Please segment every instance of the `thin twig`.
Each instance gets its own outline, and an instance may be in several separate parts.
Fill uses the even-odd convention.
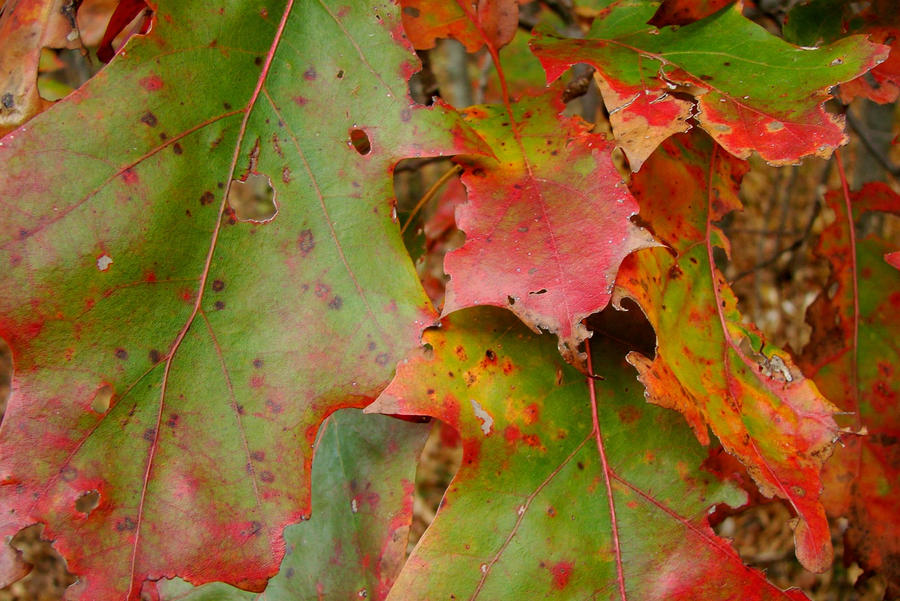
[[[454,165],[451,169],[446,172],[430,187],[416,204],[407,218],[400,231],[401,236],[404,234],[421,208],[431,200],[442,186],[454,176],[462,171],[462,167],[458,165]]]
[[[871,133],[868,128],[857,120],[849,110],[845,114],[850,127],[856,133],[867,150],[884,169],[894,177],[900,177],[900,165],[895,165],[874,143],[871,139]]]

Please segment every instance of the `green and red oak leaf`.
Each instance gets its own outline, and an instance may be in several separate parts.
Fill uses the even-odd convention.
[[[146,580],[179,575],[196,584],[219,580],[259,591],[278,569],[284,550],[282,528],[310,513],[309,472],[316,429],[338,407],[363,406],[379,393],[404,351],[418,344],[421,329],[435,318],[392,219],[392,168],[403,157],[479,152],[482,144],[451,111],[414,106],[407,96],[407,80],[419,64],[403,36],[398,7],[378,0],[337,3],[222,0],[202,3],[158,2],[150,34],[134,37],[106,68],[74,94],[0,141],[0,209],[5,217],[0,237],[0,335],[11,344],[15,370],[10,401],[0,431],[0,537],[39,521],[79,579],[70,595],[83,599],[137,599]],[[274,190],[275,215],[255,222],[241,221],[227,199],[236,179],[266,178]],[[369,147],[352,143],[362,135]]]
[[[157,587],[160,599],[175,601],[291,601],[299,599],[316,599],[320,601],[342,601],[353,598],[380,601],[386,597],[406,557],[408,533],[413,515],[413,493],[417,461],[428,433],[428,427],[382,416],[364,415],[356,409],[335,412],[323,423],[316,446],[312,474],[312,516],[309,520],[285,529],[286,554],[278,574],[270,580],[264,594],[256,595],[219,582],[195,588],[182,580],[158,582]]]
[[[833,553],[825,511],[819,499],[821,467],[830,454],[838,428],[831,416],[838,410],[820,394],[811,380],[805,379],[786,352],[768,345],[752,325],[744,324],[733,293],[713,262],[713,246],[726,246],[723,233],[711,223],[739,206],[736,189],[745,167],[721,151],[711,139],[699,132],[668,139],[633,178],[633,189],[642,209],[641,217],[668,248],[641,250],[625,260],[617,280],[616,301],[627,296],[640,305],[657,334],[656,354],[652,359],[632,351],[627,359],[637,370],[651,402],[681,411],[701,442],[709,443],[709,427],[727,450],[742,462],[764,495],[785,498],[799,519],[795,531],[796,556],[806,568],[820,572],[830,567]]]
[[[842,84],[837,94],[846,105],[857,97],[863,97],[882,104],[894,102],[900,97],[900,15],[895,0],[864,0],[858,3],[847,0],[812,0],[796,5],[788,14],[783,30],[785,38],[795,44],[809,46],[832,42],[849,34],[865,34],[870,41],[889,46],[891,55],[864,75]]]
[[[468,124],[486,141],[494,156],[457,159],[465,167],[462,179],[468,190],[468,201],[456,209],[457,226],[467,235],[465,244],[445,257],[445,270],[449,276],[443,315],[478,304],[508,307],[535,331],[544,330],[558,335],[560,351],[567,360],[583,367],[584,358],[577,346],[589,335],[581,320],[607,306],[621,259],[635,250],[657,244],[650,235],[629,220],[639,210],[609,155],[612,147],[602,135],[590,133],[590,125],[578,118],[562,117],[558,89],[540,95],[524,97],[508,105],[473,106],[462,112]]]
[[[856,560],[864,570],[883,573],[888,583],[887,598],[896,598],[900,593],[900,534],[897,527],[900,505],[895,488],[900,479],[900,386],[897,371],[900,360],[900,274],[884,260],[885,253],[897,247],[873,235],[857,241],[853,249],[843,194],[830,192],[825,199],[837,218],[821,235],[817,253],[829,261],[832,272],[826,289],[831,293],[820,295],[807,311],[807,320],[813,328],[810,341],[801,358],[802,368],[830,398],[840,399],[839,404],[846,413],[837,419],[858,435],[844,436],[823,471],[824,490],[823,501],[830,515],[847,517],[848,527],[845,533],[846,561]],[[900,214],[900,196],[883,183],[870,183],[849,196],[856,223],[865,212],[878,211]]]
[[[677,415],[646,403],[629,367],[621,360],[625,350],[609,338],[596,340],[593,370],[606,378],[596,382],[596,401],[584,376],[561,359],[551,339],[533,334],[507,312],[494,308],[476,308],[458,312],[444,319],[441,328],[425,332],[426,347],[412,352],[399,366],[394,380],[366,412],[433,416],[459,430],[464,452],[462,465],[448,489],[437,515],[400,573],[388,600],[487,599],[603,599],[655,601],[696,600],[805,600],[800,590],[783,592],[766,581],[761,573],[746,567],[727,542],[717,537],[707,523],[707,511],[716,503],[742,504],[744,494],[698,469],[706,455]],[[592,429],[592,402],[597,411],[599,431]]]
[[[850,36],[818,50],[793,46],[742,16],[738,7],[728,8],[698,22],[681,27],[656,28],[648,23],[660,4],[638,0],[621,0],[611,3],[596,20],[585,39],[566,38],[546,30],[536,32],[531,46],[546,70],[548,82],[556,80],[574,63],[589,63],[597,69],[596,78],[608,110],[614,134],[635,172],[664,138],[691,128],[686,119],[693,117],[725,150],[743,159],[755,152],[772,165],[792,164],[809,155],[827,157],[847,140],[841,118],[824,111],[830,87],[857,77],[887,58],[888,47],[871,43],[861,36]]]

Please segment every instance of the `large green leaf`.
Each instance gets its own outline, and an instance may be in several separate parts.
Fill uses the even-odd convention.
[[[392,168],[401,157],[451,153],[477,145],[456,118],[442,110],[412,106],[405,81],[418,65],[403,37],[397,8],[385,1],[319,2],[220,0],[200,3],[159,2],[151,34],[134,40],[93,80],[51,110],[0,140],[0,266],[0,333],[11,345],[15,370],[10,401],[0,434],[0,534],[9,537],[25,525],[41,521],[79,580],[74,593],[84,599],[138,598],[146,578],[181,576],[197,584],[217,579],[258,591],[277,570],[284,550],[282,528],[309,513],[311,449],[320,421],[338,407],[365,405],[386,382],[396,361],[414,344],[434,313],[417,280],[392,217]],[[269,178],[278,212],[268,220],[244,221],[233,202],[237,177]]]
[[[647,404],[630,368],[623,361],[624,350],[609,338],[596,342],[593,369],[606,379],[596,382],[596,399],[584,376],[561,359],[551,338],[534,335],[508,313],[493,307],[456,312],[423,337],[429,348],[415,351],[400,366],[392,383],[367,411],[434,416],[459,430],[464,451],[462,466],[450,485],[436,517],[400,573],[388,600],[498,599],[639,599],[643,601],[806,599],[799,591],[782,592],[767,582],[760,572],[746,568],[726,541],[717,537],[706,522],[709,509],[717,503],[742,504],[743,494],[698,469],[706,454],[675,413]],[[592,406],[597,410],[599,430],[592,427]]]
[[[546,69],[548,80],[555,80],[571,65],[582,62],[593,64],[616,137],[636,171],[662,140],[676,132],[689,130],[687,119],[691,116],[728,151],[744,159],[754,152],[773,165],[795,163],[807,155],[830,156],[832,150],[846,141],[842,119],[826,112],[823,107],[831,86],[857,77],[886,58],[889,48],[868,42],[863,36],[852,36],[820,49],[794,47],[742,16],[739,7],[730,7],[691,25],[657,28],[648,24],[660,3],[640,0],[618,0],[603,10],[584,40],[565,38],[548,31],[539,32],[531,45]]]
[[[381,416],[365,416],[357,410],[342,410],[330,416],[322,426],[312,470],[312,515],[310,520],[285,529],[287,553],[278,573],[260,596],[218,582],[195,588],[182,580],[157,584],[162,598],[183,601],[249,601],[253,599],[280,601],[313,599],[333,601],[357,598],[377,601],[385,598],[405,559],[409,527],[412,519],[414,482],[417,461],[428,431],[428,427]]]

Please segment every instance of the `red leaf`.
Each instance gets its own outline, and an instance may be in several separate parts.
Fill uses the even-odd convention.
[[[135,17],[148,7],[145,0],[121,0],[112,15],[97,50],[97,56],[103,62],[108,63],[112,58],[115,52],[112,45],[114,40]],[[144,26],[143,30],[144,34],[149,28],[149,19]]]
[[[580,321],[608,305],[616,272],[623,258],[634,250],[656,245],[649,235],[628,220],[638,209],[612,162],[609,145],[602,136],[589,133],[590,127],[579,119],[561,117],[549,101],[552,95],[522,98],[509,108],[482,106],[465,110],[465,119],[489,143],[496,157],[466,161],[463,180],[469,192],[468,202],[457,208],[457,223],[467,236],[465,245],[445,257],[445,270],[450,276],[443,314],[477,305],[508,307],[535,331],[546,330],[559,336],[559,348],[568,361],[583,364],[576,347],[589,335]]]

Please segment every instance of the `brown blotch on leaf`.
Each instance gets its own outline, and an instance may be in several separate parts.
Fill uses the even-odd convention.
[[[263,63],[263,58],[260,56],[258,56],[254,58],[254,64],[257,66],[261,66]]]
[[[225,307],[225,303],[222,301],[216,301],[214,304],[215,309],[218,310],[223,310]]]
[[[166,422],[166,425],[171,428],[172,428],[176,427],[178,423],[180,418],[178,414],[171,414]]]
[[[315,248],[315,242],[313,232],[309,229],[305,229],[300,232],[298,239],[298,246],[301,252],[304,256],[306,255]]]
[[[217,280],[219,279],[213,281],[212,286],[213,291],[219,292],[223,290],[225,287],[225,283],[221,280]]]
[[[129,517],[123,519],[116,522],[115,529],[120,532],[130,531],[134,531],[136,528],[136,522]]]
[[[212,203],[216,199],[211,191],[206,191],[200,196],[200,201],[201,205],[207,205]]]
[[[155,349],[151,349],[148,354],[149,359],[152,364],[156,364],[160,362],[162,358],[161,352]]]
[[[15,105],[14,96],[10,93],[6,93],[0,98],[0,102],[2,102],[3,107],[7,109],[12,109]]]
[[[126,350],[122,348],[119,348],[115,350],[115,355],[118,359],[123,360],[127,360],[128,358],[128,354]]]
[[[180,155],[184,152],[180,144],[176,142],[173,146],[173,151],[176,155]]]
[[[413,18],[417,18],[420,16],[420,12],[418,8],[410,6],[404,6],[402,9],[402,13],[409,16]]]
[[[375,361],[378,365],[382,366],[386,366],[389,360],[389,355],[386,353],[380,353],[375,357]]]
[[[145,441],[152,442],[154,441],[156,434],[156,430],[153,428],[147,428],[143,434],[143,438]]]
[[[274,482],[275,479],[273,474],[269,471],[264,471],[260,474],[260,478],[263,482],[270,483]]]
[[[256,461],[263,461],[265,458],[265,453],[262,451],[255,451],[251,453],[251,458]]]
[[[140,118],[141,122],[151,127],[155,127],[158,123],[156,116],[152,112],[148,111]]]
[[[311,81],[315,80],[317,78],[317,74],[315,69],[313,67],[309,67],[304,73],[303,75],[306,80]]]
[[[261,359],[257,358],[255,359],[254,359],[252,363],[254,368],[259,369],[263,366],[263,362]]]
[[[328,304],[329,308],[335,310],[339,310],[342,306],[342,298],[336,295]]]

